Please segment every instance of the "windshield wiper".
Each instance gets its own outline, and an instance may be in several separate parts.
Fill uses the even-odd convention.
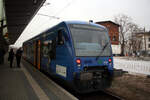
[[[109,42],[107,42],[103,47],[99,55],[99,56],[96,57],[96,60],[98,60],[98,59],[103,52],[106,48],[108,46]]]

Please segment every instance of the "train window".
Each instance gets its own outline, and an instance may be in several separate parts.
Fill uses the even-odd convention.
[[[59,45],[63,45],[64,43],[64,41],[63,30],[58,30],[58,37],[57,44]]]
[[[45,57],[49,57],[49,53],[52,48],[51,45],[52,47],[51,43],[52,45],[52,40],[47,40],[43,42],[42,47],[42,55]]]
[[[55,39],[53,40],[47,40],[43,42],[42,49],[42,53],[43,57],[50,58],[51,59],[55,59],[56,57],[56,40]]]
[[[115,36],[113,36],[112,41],[117,41],[117,37]]]
[[[52,43],[49,43],[49,55],[50,59],[56,59],[56,39],[55,39],[50,42]]]
[[[42,52],[44,57],[48,57],[48,46],[47,45],[43,45],[42,51],[44,52]]]

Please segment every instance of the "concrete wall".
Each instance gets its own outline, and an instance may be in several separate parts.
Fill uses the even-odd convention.
[[[143,33],[142,37],[140,37],[142,40],[142,50],[145,51],[145,42],[146,44],[146,51],[150,51],[150,46],[149,48],[150,43],[149,38],[150,38],[150,34],[148,35],[144,35]]]
[[[147,50],[149,50],[150,52],[150,46],[149,48],[150,40],[149,42],[150,35],[147,35],[146,38],[146,46]]]
[[[112,45],[112,50],[113,54],[118,54],[118,56],[121,52],[121,45]]]

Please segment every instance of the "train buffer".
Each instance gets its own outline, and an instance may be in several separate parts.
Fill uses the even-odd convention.
[[[64,89],[51,80],[46,76],[29,64],[22,59],[21,66],[21,68],[17,68],[16,65],[17,67],[15,60],[17,59],[14,59],[13,69],[9,67],[9,63],[7,60],[8,56],[6,54],[4,64],[1,64],[0,67],[0,100],[77,100],[77,98],[72,95]]]
[[[122,69],[116,69],[114,68],[113,76],[115,77],[119,77],[123,76],[124,73],[127,73],[127,71],[123,71]]]

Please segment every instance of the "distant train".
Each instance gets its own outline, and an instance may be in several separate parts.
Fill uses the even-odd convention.
[[[63,82],[68,86],[72,88],[78,92],[88,92],[100,90],[110,87],[111,85],[113,74],[113,58],[111,45],[107,30],[104,26],[101,26],[90,22],[70,21],[63,21],[57,25],[43,32],[37,36],[23,43],[24,56],[26,59],[40,70],[44,71],[48,73],[53,77],[56,79],[60,79]]]

